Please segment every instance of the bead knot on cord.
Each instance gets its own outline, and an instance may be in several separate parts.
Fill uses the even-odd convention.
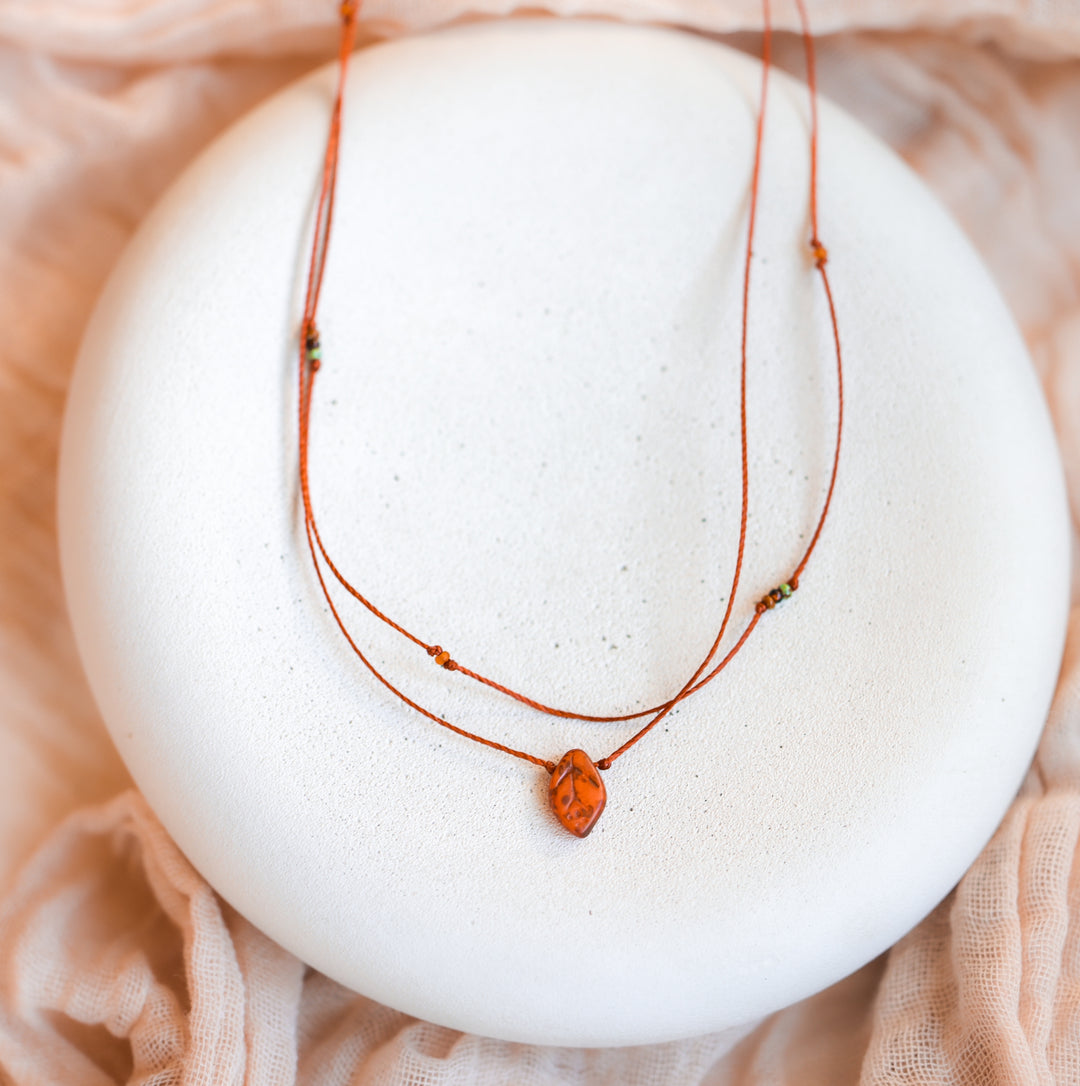
[[[355,20],[357,12],[358,6],[357,0],[343,0],[340,6],[340,13],[342,20],[346,23],[350,23]]]
[[[823,244],[818,238],[815,237],[810,240],[810,248],[814,258],[815,266],[819,269],[823,268],[827,262],[828,258],[828,254],[827,250]]]
[[[448,670],[453,671],[457,670],[458,666],[456,662],[452,659],[450,653],[438,645],[434,645],[427,648],[428,655],[431,656],[436,664]]]
[[[775,607],[781,602],[791,596],[798,587],[798,579],[794,577],[773,589],[760,599],[755,606],[755,612],[759,615]]]

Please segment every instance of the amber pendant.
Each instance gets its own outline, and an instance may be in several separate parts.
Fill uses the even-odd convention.
[[[602,813],[606,802],[606,789],[596,765],[583,750],[575,749],[566,753],[555,767],[549,786],[549,799],[552,810],[563,826],[574,835],[583,838],[589,834]]]

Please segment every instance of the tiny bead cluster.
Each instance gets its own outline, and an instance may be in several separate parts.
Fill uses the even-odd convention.
[[[448,670],[453,671],[458,670],[458,665],[451,657],[450,653],[438,645],[434,645],[427,648],[428,655],[431,656],[436,664]]]
[[[772,609],[785,599],[791,596],[798,587],[798,579],[793,577],[790,581],[784,583],[773,589],[760,599],[754,607],[757,614],[762,614],[767,610]]]
[[[822,269],[828,261],[828,254],[827,250],[821,241],[816,236],[810,240],[810,248],[814,258],[815,265],[818,269]]]
[[[312,370],[317,370],[321,363],[322,354],[319,336],[316,331],[309,331],[305,338],[305,352],[306,358]]]

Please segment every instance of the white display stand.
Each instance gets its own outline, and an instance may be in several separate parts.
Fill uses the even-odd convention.
[[[300,299],[334,75],[330,66],[275,97],[211,146],[149,218],[115,273],[88,332],[70,397],[60,482],[63,570],[78,641],[101,711],[132,774],[179,845],[226,900],[304,961],[375,999],[439,1023],[512,1040],[588,1046],[653,1042],[740,1026],[830,984],[885,950],[943,897],[989,838],[1024,775],[1052,693],[1064,635],[1069,559],[1064,491],[1047,413],[1017,330],[972,249],[915,177],[887,150],[838,110],[822,103],[821,212],[847,365],[843,456],[833,512],[795,599],[767,615],[730,668],[607,772],[608,809],[589,839],[571,838],[548,813],[544,772],[439,729],[388,695],[353,658],[320,598],[303,542],[297,495],[295,362]],[[756,62],[704,39],[656,28],[545,19],[471,25],[361,51],[350,75],[337,216],[321,310],[324,356],[314,411],[311,484],[325,540],[348,576],[386,612],[474,668],[557,705],[598,713],[630,712],[676,692],[713,641],[734,565],[739,505],[738,374],[741,275],[760,70]],[[837,407],[830,330],[807,248],[807,91],[779,74],[772,83],[749,334],[750,519],[744,578],[731,630],[741,632],[757,598],[789,575],[814,525],[828,476]],[[357,606],[341,604],[357,640],[412,698],[461,725],[554,761],[577,745],[600,758],[635,728],[548,719],[441,668]]]

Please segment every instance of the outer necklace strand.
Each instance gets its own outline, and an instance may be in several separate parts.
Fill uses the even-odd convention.
[[[835,445],[828,488],[810,541],[790,577],[756,602],[754,612],[737,641],[709,672],[729,624],[743,565],[748,515],[748,471],[746,389],[750,276],[760,183],[762,149],[771,58],[771,16],[769,0],[763,0],[763,30],[761,97],[756,129],[743,285],[740,367],[740,417],[742,492],[739,542],[731,588],[721,625],[709,652],[680,690],[670,700],[638,712],[616,716],[591,715],[550,707],[460,665],[440,645],[429,645],[381,612],[344,577],[330,557],[319,534],[310,494],[308,458],[312,388],[323,357],[316,319],[333,216],[344,91],[348,64],[355,42],[358,3],[348,0],[341,5],[342,28],[337,91],[332,110],[306,288],[299,358],[299,469],[306,538],[320,588],[336,623],[353,652],[376,679],[405,704],[437,724],[471,740],[542,767],[552,775],[548,793],[552,809],[566,829],[583,838],[595,825],[606,803],[606,790],[600,775],[667,716],[674,707],[712,681],[738,653],[763,616],[799,588],[800,579],[819,540],[831,505],[838,471],[843,423],[843,369],[837,314],[826,268],[828,254],[819,236],[817,198],[818,128],[815,57],[804,0],[796,0],[803,35],[810,106],[810,252],[825,292],[835,349],[838,402]],[[614,722],[652,716],[648,723],[612,752],[594,763],[583,750],[571,750],[557,763],[499,743],[460,727],[422,707],[387,679],[366,656],[350,634],[332,598],[322,566],[371,613],[422,648],[442,667],[459,672],[546,714],[585,721]]]

